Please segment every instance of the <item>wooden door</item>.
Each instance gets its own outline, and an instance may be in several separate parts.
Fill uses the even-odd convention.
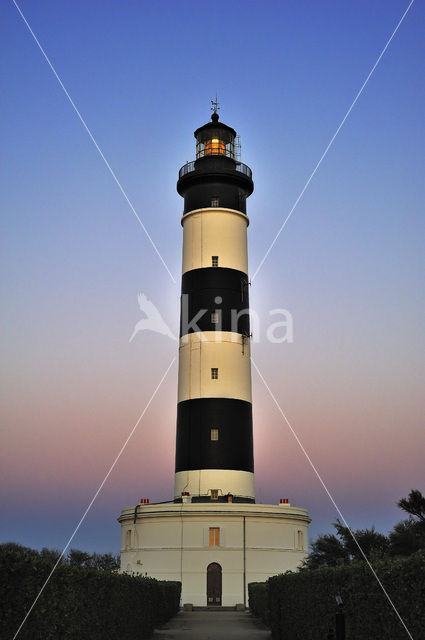
[[[211,563],[207,568],[207,606],[221,606],[222,596],[222,570],[221,566],[217,563]]]

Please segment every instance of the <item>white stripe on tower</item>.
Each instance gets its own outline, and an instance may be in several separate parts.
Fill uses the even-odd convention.
[[[212,256],[218,256],[218,266],[231,268],[248,274],[247,247],[247,227],[249,223],[249,219],[246,214],[234,210],[219,208],[207,208],[192,211],[184,215],[181,221],[183,228],[183,251],[182,270],[183,274],[189,270],[212,266]]]

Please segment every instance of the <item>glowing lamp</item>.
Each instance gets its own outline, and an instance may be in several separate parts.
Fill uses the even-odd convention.
[[[205,149],[204,151],[205,155],[225,155],[226,151],[225,144],[226,143],[218,138],[213,138],[206,141],[205,144]]]

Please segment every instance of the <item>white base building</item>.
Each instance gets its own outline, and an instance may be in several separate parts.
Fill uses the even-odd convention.
[[[191,603],[196,606],[233,606],[239,603],[248,604],[247,584],[256,581],[265,581],[268,577],[290,570],[295,570],[307,555],[309,518],[306,510],[286,504],[275,505],[223,503],[169,503],[164,504],[140,505],[123,509],[119,521],[122,527],[121,550],[121,571],[149,576],[162,580],[176,580],[182,582],[182,603]]]

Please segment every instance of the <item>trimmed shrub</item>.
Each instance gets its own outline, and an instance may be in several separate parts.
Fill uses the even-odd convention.
[[[268,579],[269,590],[270,624],[274,640],[323,640],[334,623],[336,608],[335,596],[340,595],[344,603],[347,637],[351,640],[369,640],[373,638],[390,638],[394,640],[405,640],[407,633],[372,572],[366,563],[354,565],[345,565],[295,573],[288,573]],[[422,637],[425,621],[425,554],[418,553],[406,558],[377,561],[373,566],[375,571],[414,639]]]
[[[143,639],[151,637],[155,625],[164,622],[178,611],[180,596],[180,583],[160,582],[152,578],[132,576],[60,564],[55,571],[27,619],[18,636],[19,640],[119,640],[125,638]],[[51,572],[53,565],[38,555],[31,556],[9,551],[0,551],[0,605],[1,609],[0,638],[13,638],[25,615]]]
[[[269,595],[268,583],[265,582],[248,583],[249,607],[253,614],[261,618],[264,623],[268,626],[270,626]]]
[[[159,589],[161,605],[157,607],[155,620],[155,624],[158,625],[162,624],[178,613],[180,604],[181,588],[181,583],[173,581],[158,581],[157,584]]]

